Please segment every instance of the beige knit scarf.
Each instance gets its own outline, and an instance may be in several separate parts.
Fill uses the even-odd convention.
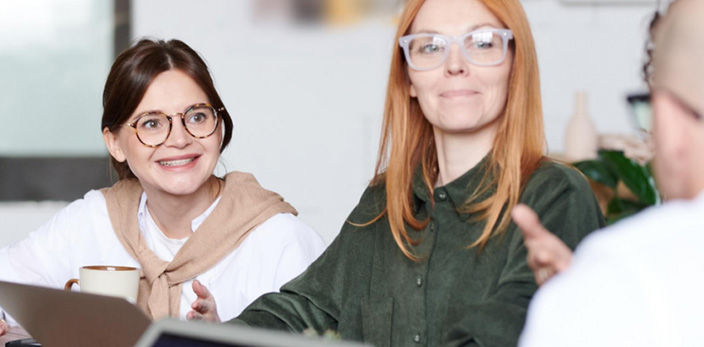
[[[167,262],[159,258],[148,248],[144,237],[140,231],[137,218],[140,199],[143,189],[137,179],[122,179],[110,188],[103,189],[109,215],[114,231],[125,249],[142,267],[137,303],[153,320],[168,316],[178,316],[183,282],[194,278],[212,267],[238,247],[253,229],[271,217],[279,213],[288,213],[297,214],[296,210],[279,195],[262,188],[250,173],[232,172],[225,177],[225,184],[220,202],[197,230],[190,236],[171,262]]]

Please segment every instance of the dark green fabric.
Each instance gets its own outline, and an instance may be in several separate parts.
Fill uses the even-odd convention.
[[[515,346],[524,322],[528,303],[537,288],[533,275],[526,262],[526,252],[520,232],[512,222],[503,236],[492,238],[482,252],[466,248],[481,234],[484,222],[473,222],[472,215],[457,212],[459,208],[479,184],[484,171],[484,165],[480,164],[448,185],[434,189],[434,204],[429,201],[429,193],[418,178],[414,183],[414,198],[417,218],[423,219],[430,215],[430,222],[424,230],[409,232],[413,237],[422,241],[414,251],[424,259],[415,263],[404,256],[394,241],[386,217],[366,227],[356,227],[349,223],[366,223],[378,215],[385,203],[384,185],[369,187],[332,244],[304,273],[282,287],[281,293],[266,294],[249,306],[233,323],[288,330],[299,332],[310,326],[320,332],[330,329],[338,331],[343,339],[363,341],[379,346],[428,346],[451,345],[486,346]],[[551,162],[544,162],[532,176],[519,200],[535,210],[546,227],[555,233],[572,248],[590,232],[604,225],[603,217],[588,183],[576,170]]]

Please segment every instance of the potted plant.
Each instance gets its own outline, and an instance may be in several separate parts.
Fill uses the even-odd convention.
[[[625,156],[622,151],[608,150],[599,150],[596,159],[580,161],[572,164],[579,170],[592,182],[603,187],[607,192],[607,204],[605,210],[605,216],[607,224],[611,224],[619,220],[635,214],[643,209],[661,203],[661,198],[656,186],[652,173],[650,163],[643,165]]]

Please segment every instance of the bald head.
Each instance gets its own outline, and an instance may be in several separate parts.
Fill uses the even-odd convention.
[[[670,8],[656,30],[654,59],[653,60],[654,77],[653,82],[655,87],[662,87],[678,95],[691,106],[698,110],[704,110],[704,0],[677,0]]]

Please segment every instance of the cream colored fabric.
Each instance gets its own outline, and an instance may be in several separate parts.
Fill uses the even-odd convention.
[[[172,262],[166,262],[157,257],[147,246],[143,236],[138,227],[137,214],[142,188],[137,180],[122,180],[110,188],[103,189],[111,222],[118,238],[127,252],[139,262],[142,268],[137,304],[155,320],[167,316],[178,316],[182,283],[209,269],[238,246],[255,227],[279,212],[297,214],[296,210],[275,193],[261,188],[253,176],[245,173],[233,172],[226,176],[221,200],[211,214],[186,242]]]

